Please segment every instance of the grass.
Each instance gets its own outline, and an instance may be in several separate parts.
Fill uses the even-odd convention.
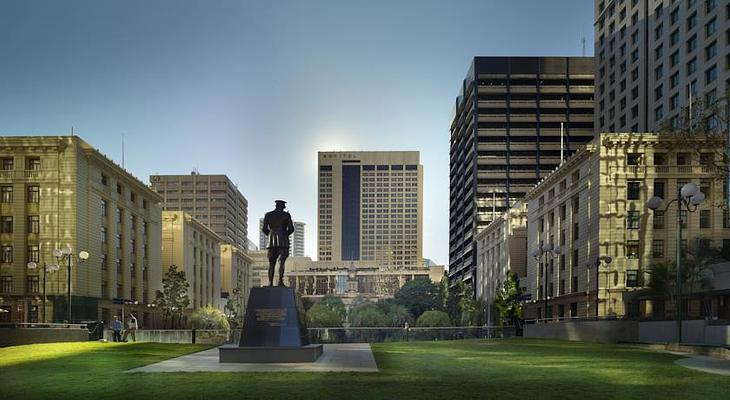
[[[510,340],[476,340],[374,344],[373,349],[381,372],[364,374],[350,373],[172,373],[154,374],[146,373],[124,374],[124,370],[204,349],[206,346],[142,343],[67,343],[20,346],[0,349],[0,399],[79,399],[144,398],[165,399],[319,399],[346,399],[365,398],[401,400],[412,399],[458,399],[607,398],[666,398],[697,399],[726,398],[730,392],[730,381],[728,377],[693,371],[673,364],[677,357],[669,354],[649,352],[626,346],[539,340],[514,339]]]

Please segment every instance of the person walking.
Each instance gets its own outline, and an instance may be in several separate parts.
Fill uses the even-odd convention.
[[[115,315],[111,325],[113,333],[113,342],[118,342],[122,340],[121,335],[122,327],[123,329],[122,323],[119,319],[118,316]]]
[[[124,332],[124,334],[122,340],[123,342],[127,342],[127,337],[131,334],[133,342],[136,342],[136,331],[138,328],[138,323],[136,318],[133,314],[129,313],[129,318],[127,321],[127,328]]]

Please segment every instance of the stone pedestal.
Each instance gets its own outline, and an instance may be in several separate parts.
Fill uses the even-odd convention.
[[[239,346],[224,346],[219,349],[219,362],[224,363],[277,363],[300,362],[314,362],[322,353],[322,345],[310,345],[306,328],[298,309],[294,289],[285,287],[263,287],[251,289]]]

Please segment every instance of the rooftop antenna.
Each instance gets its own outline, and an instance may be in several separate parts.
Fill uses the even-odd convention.
[[[74,129],[73,125],[71,128],[71,136],[75,136]]]
[[[582,36],[581,40],[582,44],[582,56],[585,57],[586,55],[586,51],[585,36]]]
[[[121,134],[122,146],[122,168],[124,168],[125,162],[125,156],[124,149],[125,145],[124,140],[124,133]]]

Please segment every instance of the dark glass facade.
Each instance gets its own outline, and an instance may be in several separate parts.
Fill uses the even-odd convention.
[[[342,260],[360,260],[360,196],[361,192],[360,171],[360,165],[342,165],[342,235],[341,248]]]

